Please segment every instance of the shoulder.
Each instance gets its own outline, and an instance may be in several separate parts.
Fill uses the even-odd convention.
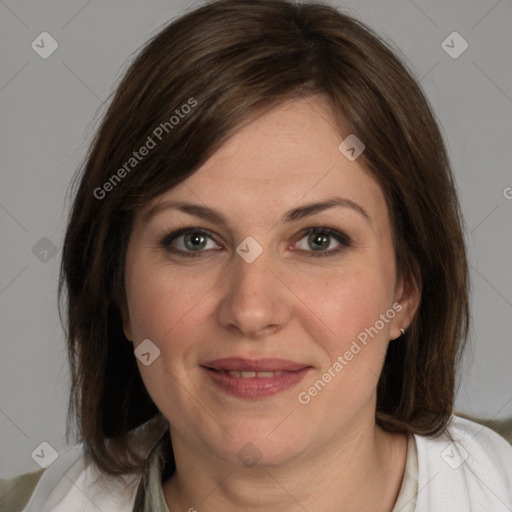
[[[2,494],[0,494],[0,512],[89,512],[101,510],[103,512],[132,512],[138,492],[143,480],[141,474],[130,473],[118,476],[111,475],[101,470],[87,455],[84,443],[64,447],[54,462],[44,470],[37,471],[33,476],[19,475],[16,487],[11,486],[16,483],[13,478],[5,482],[9,499],[18,498],[18,508],[11,508],[2,502]],[[130,432],[130,443],[144,457],[148,456],[168,429],[168,424],[162,416],[158,415]],[[27,482],[23,487],[20,481]]]
[[[482,425],[466,419],[452,416],[449,426],[441,435],[434,437],[415,436],[418,455],[418,488],[424,492],[418,492],[418,503],[423,503],[425,508],[434,512],[456,508],[458,510],[484,510],[488,512],[502,510],[505,503],[507,507],[512,507],[512,446],[497,433]]]
[[[63,447],[54,462],[47,469],[20,475],[11,479],[0,481],[0,512],[85,512],[101,510],[103,512],[132,512],[139,491],[143,481],[141,474],[130,473],[118,476],[113,476],[101,470],[87,455],[84,443]],[[143,457],[151,455],[161,439],[168,434],[168,423],[162,415],[158,415],[130,432],[130,442]],[[155,450],[155,458],[160,454]]]
[[[132,511],[139,478],[132,476],[113,477],[100,471],[85,455],[82,444],[78,444],[60,453],[56,461],[49,467],[34,474],[21,475],[7,481],[5,485],[17,485],[9,490],[4,501],[0,501],[0,512],[59,512],[99,510],[106,512],[128,512]],[[10,503],[14,503],[12,509]]]
[[[465,414],[458,412],[454,413],[458,416],[479,424],[484,425],[497,433],[504,438],[510,443],[512,444],[512,417],[507,418],[498,420],[496,419],[488,419],[465,415]]]
[[[7,479],[0,479],[0,512],[18,512],[22,511],[32,495],[36,486],[45,470],[40,468],[40,470],[26,473]]]
[[[509,483],[512,483],[512,446],[507,440],[493,430],[484,425],[468,419],[452,416],[452,420],[446,434],[453,446],[461,449],[465,449],[466,453],[459,449],[460,455],[466,460],[477,462],[483,465],[489,465],[491,472],[495,469],[500,470],[500,474],[507,477]]]

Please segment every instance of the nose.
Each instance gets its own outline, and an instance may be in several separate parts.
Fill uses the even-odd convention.
[[[224,287],[218,310],[218,320],[225,329],[254,339],[271,334],[280,330],[288,323],[291,313],[290,292],[284,283],[282,278],[271,263],[268,251],[264,251],[255,261],[249,263],[236,254],[233,262],[233,266],[227,274],[223,283]]]

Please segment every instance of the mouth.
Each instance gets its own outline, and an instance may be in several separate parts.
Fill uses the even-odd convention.
[[[240,398],[261,398],[273,396],[294,386],[301,380],[312,367],[308,365],[287,360],[273,358],[259,359],[225,358],[207,362],[200,365],[204,372],[209,376],[211,381],[218,389]]]
[[[222,370],[218,370],[212,369],[221,374],[225,374],[229,375],[233,377],[250,378],[273,378],[273,377],[285,374],[287,372],[281,371],[250,371]]]
[[[288,372],[297,371],[310,366],[310,365],[298,363],[293,361],[275,358],[250,359],[242,358],[233,357],[229,358],[218,359],[204,363],[202,366],[219,371],[252,372]]]

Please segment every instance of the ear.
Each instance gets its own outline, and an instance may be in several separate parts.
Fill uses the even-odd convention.
[[[397,302],[403,307],[393,319],[390,328],[390,339],[393,340],[401,336],[401,329],[406,330],[412,321],[420,305],[422,285],[418,277],[420,273],[408,270],[398,280],[395,290],[395,302]]]

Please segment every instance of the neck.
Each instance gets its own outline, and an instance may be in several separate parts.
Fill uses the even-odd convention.
[[[206,512],[222,510],[228,512],[241,510],[255,512],[274,510],[286,512],[303,512],[307,510],[319,510],[330,512],[391,511],[396,501],[404,474],[407,449],[407,436],[403,434],[389,434],[373,424],[355,434],[338,439],[327,439],[322,450],[314,450],[314,454],[300,455],[282,465],[243,467],[230,465],[187,444],[185,440],[171,430],[177,470],[163,485],[164,495],[171,512],[193,511]]]

